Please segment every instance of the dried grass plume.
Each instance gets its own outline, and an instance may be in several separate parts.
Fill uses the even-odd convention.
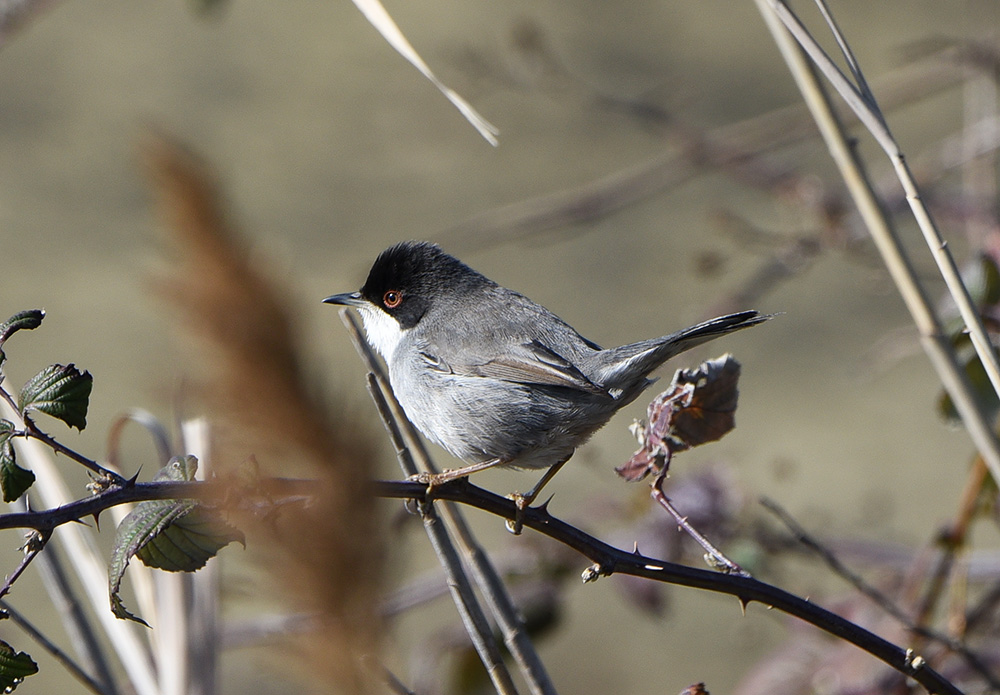
[[[281,474],[293,460],[318,479],[314,503],[282,508],[261,524],[245,518],[250,544],[267,542],[268,567],[275,575],[275,586],[297,609],[317,612],[320,632],[302,641],[311,667],[340,692],[363,692],[369,688],[359,657],[375,652],[380,627],[376,612],[382,552],[374,502],[367,487],[372,468],[371,445],[360,430],[342,417],[331,416],[304,374],[295,334],[294,311],[286,296],[253,260],[226,215],[221,197],[205,163],[163,133],[151,133],[142,143],[142,154],[162,217],[178,253],[168,277],[162,278],[159,289],[181,312],[188,333],[198,339],[198,392],[224,435],[216,445],[224,476],[227,465],[253,454],[266,472]]]

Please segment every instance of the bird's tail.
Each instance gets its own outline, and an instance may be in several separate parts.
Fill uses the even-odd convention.
[[[763,315],[756,311],[750,310],[715,318],[666,336],[639,342],[604,351],[602,356],[607,360],[606,366],[599,371],[597,382],[610,388],[619,388],[628,393],[645,381],[647,375],[667,360],[687,350],[726,334],[765,322],[774,315]]]

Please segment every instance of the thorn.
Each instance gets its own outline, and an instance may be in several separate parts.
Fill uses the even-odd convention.
[[[554,497],[554,493],[548,497],[543,503],[537,505],[537,509],[542,512],[548,514],[548,506]]]
[[[140,466],[132,477],[126,480],[124,487],[129,488],[134,487],[141,471],[141,464]]]
[[[641,554],[639,550],[638,544],[637,541],[634,541],[633,548],[633,554],[637,556],[640,556]]]
[[[746,614],[746,610],[751,600],[743,598],[742,596],[737,598],[740,604],[742,614],[745,618]]]

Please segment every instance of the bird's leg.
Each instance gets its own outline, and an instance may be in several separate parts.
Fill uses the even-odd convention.
[[[454,469],[447,469],[438,473],[423,472],[411,477],[411,479],[427,485],[426,495],[429,500],[433,495],[434,488],[449,482],[504,463],[501,459],[496,458],[467,465]]]
[[[528,493],[523,495],[518,493],[508,496],[515,502],[516,508],[515,518],[506,522],[507,529],[515,535],[520,535],[522,528],[522,519],[524,509],[528,508],[537,497],[546,484],[555,476],[564,464],[568,461],[570,457],[566,458],[549,467],[542,477]]]

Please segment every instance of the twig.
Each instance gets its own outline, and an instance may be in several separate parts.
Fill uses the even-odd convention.
[[[175,692],[185,695],[213,695],[219,691],[218,675],[221,650],[220,641],[220,600],[221,568],[219,558],[211,558],[205,567],[194,574],[174,575],[173,580],[178,583],[183,576],[182,593],[184,601],[178,602],[180,610],[187,614],[182,631],[178,623],[171,628],[177,632],[173,648],[186,664],[186,679],[178,683]],[[197,456],[199,461],[198,479],[211,478],[213,468],[210,429],[206,418],[183,419],[181,426],[182,437],[180,450]],[[161,601],[158,612],[161,616],[170,615],[170,606]],[[161,598],[166,573],[156,573]]]
[[[830,28],[854,78],[858,91],[865,101],[869,110],[885,125],[885,121],[872,92],[866,80],[858,62],[824,0],[814,0],[824,20]]]
[[[471,247],[477,249],[535,235],[556,228],[599,219],[653,195],[661,193],[691,179],[708,165],[720,167],[744,166],[756,159],[765,148],[779,148],[816,135],[802,104],[798,104],[718,128],[696,136],[688,128],[682,135],[682,152],[670,151],[574,188],[549,193],[478,214],[437,235],[436,241],[453,248]],[[882,78],[877,85],[887,108],[904,105],[960,82],[962,73],[960,68],[947,62],[928,60],[916,66],[902,69]],[[671,131],[678,136],[679,128]]]
[[[54,450],[83,465],[100,476],[118,485],[125,485],[128,481],[120,475],[102,466],[95,461],[65,446],[38,428],[31,418],[26,414],[22,413],[13,397],[6,389],[4,385],[0,382],[0,396],[7,404],[12,412],[22,421],[23,429],[20,434],[26,437],[31,437],[40,441]]]
[[[424,526],[433,547],[441,562],[446,574],[449,587],[452,591],[467,633],[471,639],[496,690],[502,695],[507,693],[516,694],[517,690],[503,661],[503,657],[484,612],[475,597],[471,583],[465,573],[452,571],[457,567],[461,569],[461,560],[446,530],[442,525],[433,504],[428,502],[422,505],[422,515]]]
[[[86,498],[45,510],[0,514],[0,530],[14,528],[30,528],[45,532],[65,524],[98,515],[112,507],[122,504],[159,499],[192,499],[204,501],[216,501],[229,489],[225,483],[217,481],[157,481],[142,483],[136,482],[125,488],[114,488]],[[260,496],[246,492],[240,499],[232,501],[252,511],[258,507],[280,505],[287,499],[296,502],[315,493],[315,481],[271,478],[261,482]]]
[[[43,549],[51,536],[51,530],[46,530],[42,531],[37,530],[30,532],[23,548],[25,552],[24,556],[13,572],[9,574],[0,589],[0,599],[6,596],[15,582],[28,566]]]
[[[258,614],[244,618],[231,618],[222,622],[218,637],[218,648],[223,652],[250,647],[256,647],[270,640],[284,639],[292,635],[314,632],[319,628],[319,617],[314,611],[309,613],[270,613]]]
[[[816,553],[833,572],[844,579],[883,610],[903,625],[908,631],[925,638],[939,643],[965,660],[968,666],[981,675],[993,689],[1000,689],[1000,682],[981,658],[962,643],[945,634],[914,622],[896,603],[841,562],[833,552],[814,538],[785,510],[777,502],[763,496],[760,501],[763,506],[772,513],[784,524],[800,543]]]
[[[736,596],[745,604],[756,601],[799,618],[866,651],[901,673],[914,679],[931,692],[952,695],[961,695],[961,691],[933,669],[924,660],[853,623],[811,602],[753,578],[693,568],[618,549],[551,515],[544,506],[527,508],[521,512],[525,526],[567,545],[592,560],[596,564],[586,574],[590,577],[619,573]],[[519,513],[514,502],[469,483],[467,479],[459,479],[441,485],[434,490],[435,499],[453,500],[511,520]],[[376,482],[376,492],[381,497],[423,500],[427,487],[414,481]]]
[[[654,479],[651,485],[651,497],[674,517],[679,527],[689,534],[706,552],[706,561],[716,570],[745,577],[751,576],[736,563],[730,560],[724,555],[702,534],[690,524],[684,516],[680,514],[663,492],[662,485],[665,478],[666,468],[664,467]]]
[[[149,435],[156,449],[157,455],[157,465],[162,466],[166,464],[171,456],[170,438],[166,428],[152,413],[140,408],[130,408],[113,420],[108,429],[107,440],[107,462],[109,467],[116,472],[120,472],[122,468],[119,462],[122,436],[126,425],[134,423],[144,428]]]
[[[916,624],[924,624],[932,614],[945,585],[947,577],[953,567],[956,551],[965,545],[969,527],[975,515],[979,497],[988,479],[988,472],[981,456],[977,455],[969,472],[959,505],[959,511],[953,524],[941,534],[939,543],[942,547],[942,553],[923,601],[917,611]]]
[[[460,545],[467,560],[474,579],[485,597],[504,636],[505,643],[521,670],[531,692],[537,695],[556,695],[555,687],[534,647],[508,591],[488,555],[479,544],[459,509],[451,504],[445,502],[442,506],[442,515]],[[411,446],[405,447],[408,463],[401,457],[405,475],[412,475],[419,472],[412,459],[414,451],[418,461],[428,472],[435,473],[436,469],[414,428],[402,410],[392,391],[379,362],[362,336],[355,317],[343,309],[341,315],[354,343],[370,372],[370,390],[374,384],[379,388],[392,411],[390,414],[404,432]]]
[[[23,419],[26,434],[40,441],[59,453],[84,466],[101,477],[110,480],[114,485],[122,486],[127,484],[129,480],[91,459],[62,444],[38,428],[30,417],[24,415]]]
[[[0,600],[0,610],[6,613],[8,617],[55,659],[75,678],[91,691],[99,695],[114,695],[115,691],[111,685],[105,686],[95,680],[87,673],[65,652],[49,639],[19,612],[14,609],[7,601]]]
[[[64,629],[81,663],[86,665],[88,676],[101,685],[101,692],[107,695],[117,695],[118,689],[104,649],[90,620],[82,608],[75,589],[68,580],[60,555],[57,541],[46,545],[46,552],[39,554],[34,563],[55,610],[61,618]],[[26,511],[26,496],[11,503],[11,508],[20,511]],[[72,673],[81,668],[74,663],[68,667]],[[39,635],[40,644],[47,648],[44,636]]]

